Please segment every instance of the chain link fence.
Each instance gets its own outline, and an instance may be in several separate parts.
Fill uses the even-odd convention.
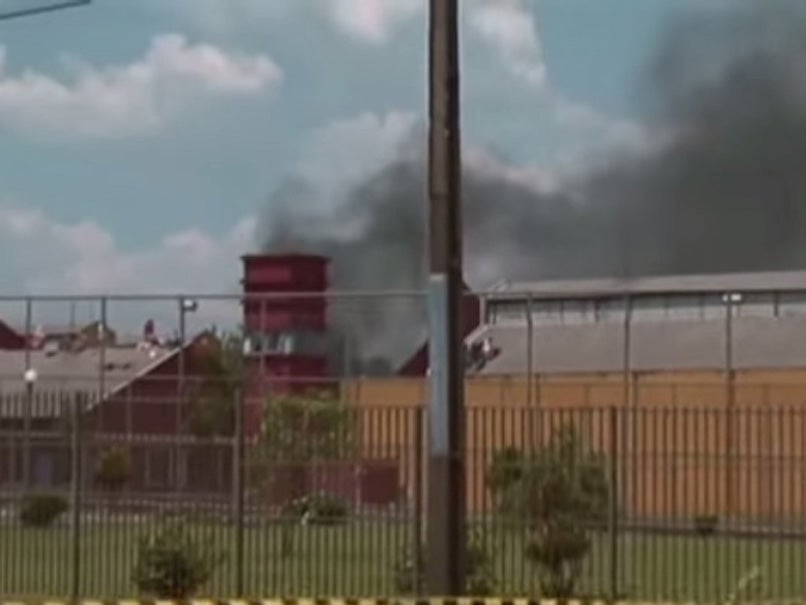
[[[91,394],[36,394],[30,430],[4,421],[0,446],[0,478],[2,489],[0,592],[7,597],[124,597],[141,592],[136,573],[142,540],[175,521],[222,556],[200,591],[213,596],[393,595],[418,591],[422,577],[410,558],[425,530],[424,408],[391,404],[361,407],[286,397],[267,407],[259,432],[247,429],[248,400],[233,399],[231,432],[168,434],[115,431],[100,422]],[[467,504],[472,543],[485,565],[481,588],[505,595],[533,595],[546,591],[551,579],[550,549],[569,547],[562,540],[581,539],[585,545],[575,558],[574,595],[711,599],[727,597],[751,575],[753,595],[791,598],[806,593],[803,573],[806,500],[806,413],[796,408],[631,408],[613,407],[547,409],[470,407],[467,417]],[[565,513],[577,529],[554,544],[545,535]],[[141,397],[129,400],[136,406],[164,407],[168,404]],[[4,410],[19,409],[20,400],[3,398]]]

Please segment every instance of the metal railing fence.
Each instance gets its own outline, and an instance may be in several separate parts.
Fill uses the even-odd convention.
[[[235,390],[207,424],[194,417],[195,404],[140,394],[129,398],[130,413],[110,407],[101,415],[91,392],[38,393],[26,416],[19,396],[0,397],[0,596],[125,598],[142,591],[135,580],[141,540],[179,521],[193,544],[205,543],[222,558],[199,593],[212,596],[397,595],[421,590],[421,576],[409,562],[426,526],[427,458],[423,407],[384,401],[371,406],[287,396],[259,405]],[[575,595],[648,598],[725,599],[741,584],[753,596],[788,598],[806,596],[806,410],[783,405],[516,407],[469,405],[466,418],[468,527],[484,574],[472,588],[493,590],[500,595],[538,595],[551,578],[544,554],[553,546],[546,533],[570,520],[577,532],[558,536],[583,540]]]

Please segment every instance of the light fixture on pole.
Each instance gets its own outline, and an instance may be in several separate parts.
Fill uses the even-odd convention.
[[[8,20],[39,15],[43,14],[73,8],[91,5],[92,0],[64,0],[59,2],[53,2],[43,5],[0,12],[0,21]]]
[[[38,372],[33,368],[28,368],[24,373],[23,377],[27,387],[32,387],[36,382],[38,378]]]

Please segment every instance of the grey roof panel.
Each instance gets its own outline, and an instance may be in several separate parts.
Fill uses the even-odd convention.
[[[726,365],[725,320],[714,319],[699,321],[637,322],[632,325],[630,331],[630,365],[635,371],[690,370],[722,370]],[[533,327],[532,349],[534,372],[577,373],[622,371],[624,362],[624,325],[619,323],[601,323],[588,325],[538,326]],[[734,319],[732,327],[732,353],[734,370],[806,367],[806,316],[778,318],[739,317]],[[501,353],[481,370],[485,374],[520,374],[528,371],[528,329],[523,325],[490,325],[474,334],[474,340],[490,336]]]
[[[785,291],[806,290],[806,271],[681,275],[603,279],[561,280],[520,281],[503,281],[493,287],[489,293],[490,297],[505,297],[509,294],[522,294],[531,293],[536,296],[594,296],[620,295],[626,293],[641,294],[664,293],[668,292],[689,293],[740,291]]]

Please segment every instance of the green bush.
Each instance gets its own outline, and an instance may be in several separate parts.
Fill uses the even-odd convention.
[[[540,583],[542,596],[552,598],[568,598],[574,595],[576,584],[582,572],[583,562],[591,547],[591,541],[585,530],[575,523],[572,518],[559,519],[557,518],[542,524],[530,533],[526,546],[526,557],[538,565],[541,571]]]
[[[717,515],[700,515],[694,518],[694,527],[697,534],[702,537],[707,537],[713,535],[716,531],[719,523],[719,519]]]
[[[323,492],[306,496],[290,501],[284,508],[283,513],[285,517],[312,525],[337,525],[345,523],[349,516],[350,508],[345,499],[333,494]]]
[[[573,596],[586,557],[591,547],[590,529],[606,524],[610,503],[610,488],[604,459],[584,447],[574,427],[566,426],[559,429],[547,445],[533,455],[527,456],[513,449],[502,450],[495,458],[487,474],[487,484],[495,497],[498,513],[508,522],[524,528],[526,535],[525,556],[538,567],[542,596],[549,598],[568,598]]]
[[[141,593],[153,598],[164,599],[183,599],[193,596],[203,585],[207,583],[218,566],[223,562],[224,554],[213,547],[209,539],[200,539],[191,532],[186,522],[180,520],[169,522],[153,532],[142,536],[138,543],[137,556],[132,578]]]
[[[469,595],[479,597],[489,596],[494,593],[496,584],[491,559],[484,542],[483,536],[477,533],[473,533],[468,536],[466,549],[466,591]],[[400,595],[407,595],[414,594],[418,588],[424,588],[425,580],[426,563],[425,550],[421,548],[418,553],[408,549],[402,558],[395,566],[393,574],[395,587]]]
[[[125,448],[118,447],[114,447],[105,452],[100,460],[98,467],[95,474],[95,480],[97,484],[107,491],[114,492],[121,490],[131,479],[132,471],[131,461],[128,453]]]
[[[55,523],[60,516],[68,510],[69,506],[67,500],[62,496],[55,494],[36,494],[27,496],[22,501],[19,516],[20,521],[23,526],[29,527],[44,528],[49,527]]]

